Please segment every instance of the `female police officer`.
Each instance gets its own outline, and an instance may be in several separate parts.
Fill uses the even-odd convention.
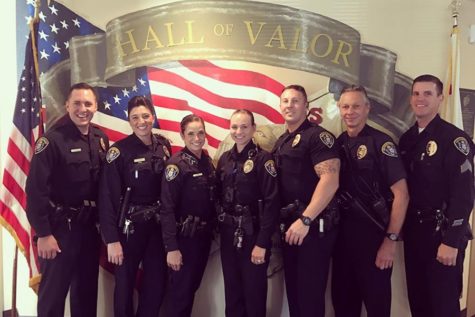
[[[171,157],[167,164],[162,184],[162,196],[161,222],[168,266],[171,268],[169,282],[169,308],[167,316],[190,316],[193,306],[194,294],[199,287],[208,259],[212,235],[212,221],[215,217],[214,195],[216,179],[215,172],[211,159],[203,150],[206,134],[203,119],[198,116],[191,114],[184,117],[180,123],[181,135],[186,147]]]
[[[261,317],[266,315],[267,278],[266,274],[270,255],[271,237],[278,216],[277,175],[274,163],[270,154],[263,150],[251,140],[256,128],[253,115],[249,110],[236,110],[232,115],[230,121],[230,134],[235,143],[234,147],[222,155],[218,163],[217,172],[222,208],[222,212],[218,215],[221,237],[221,258],[224,278],[226,309],[226,316],[249,316]]]
[[[166,284],[166,265],[160,226],[157,221],[160,205],[159,201],[161,189],[161,177],[165,167],[165,161],[170,157],[170,144],[164,137],[152,133],[152,127],[155,120],[153,107],[149,99],[141,96],[135,96],[128,102],[128,111],[129,123],[134,133],[117,142],[109,150],[106,157],[107,163],[102,176],[100,191],[100,220],[102,235],[107,245],[108,261],[117,265],[115,275],[114,312],[116,316],[133,316],[133,293],[138,267],[141,261],[143,268],[143,282],[140,292],[137,316],[158,316]]]

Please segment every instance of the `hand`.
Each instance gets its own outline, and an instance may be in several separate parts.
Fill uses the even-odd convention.
[[[260,246],[255,245],[252,251],[251,256],[251,262],[257,265],[265,263],[265,259],[266,249],[264,248],[258,247]]]
[[[456,264],[457,257],[458,253],[458,249],[456,248],[451,247],[442,243],[441,243],[438,249],[437,256],[436,258],[441,264],[449,266],[455,266]]]
[[[170,268],[175,271],[179,271],[180,270],[182,265],[183,265],[182,256],[181,252],[178,250],[174,250],[176,251],[171,251],[167,253],[167,263]]]
[[[58,253],[62,252],[61,251],[57,242],[57,241],[53,235],[49,235],[44,237],[39,237],[37,243],[38,255],[40,258],[47,259],[54,259]]]
[[[298,219],[290,226],[285,235],[285,241],[290,245],[300,245],[302,244],[304,239],[308,233],[309,231],[309,226],[304,225],[302,221]]]
[[[378,250],[376,258],[375,264],[380,270],[391,268],[393,265],[394,258],[396,250],[396,242],[394,241],[389,240],[388,238],[384,238],[382,243]]]
[[[124,257],[123,254],[123,250],[120,242],[114,242],[112,243],[108,243],[107,246],[108,261],[111,263],[118,265],[122,265]]]

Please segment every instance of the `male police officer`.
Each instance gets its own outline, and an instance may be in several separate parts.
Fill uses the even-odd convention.
[[[412,317],[452,317],[460,315],[459,297],[462,290],[462,281],[463,263],[467,241],[471,236],[468,220],[473,207],[474,191],[473,164],[473,144],[469,137],[461,130],[440,118],[438,110],[443,98],[443,85],[437,77],[430,75],[422,75],[415,79],[412,86],[411,105],[417,121],[401,138],[400,143],[401,155],[408,172],[408,185],[411,198],[404,230],[406,273],[409,300]]]
[[[291,85],[283,89],[280,99],[280,109],[287,126],[287,130],[276,143],[273,150],[278,171],[279,190],[281,194],[284,206],[281,213],[281,229],[285,236],[285,243],[283,247],[284,269],[287,294],[290,316],[302,316],[323,317],[325,313],[325,293],[330,259],[337,231],[331,229],[334,225],[334,210],[327,208],[338,187],[340,161],[334,145],[334,136],[324,129],[309,122],[306,117],[308,104],[305,89],[298,85]]]
[[[366,124],[370,108],[369,99],[363,86],[351,86],[343,89],[338,105],[340,114],[347,128],[338,138],[336,143],[342,163],[340,178],[340,193],[343,209],[341,222],[333,259],[332,284],[332,296],[336,317],[360,317],[363,301],[369,317],[389,317],[391,309],[391,275],[396,246],[403,223],[409,200],[404,167],[393,141],[388,135],[373,128]]]
[[[96,316],[98,271],[100,238],[96,226],[96,201],[99,172],[105,157],[108,146],[108,138],[101,130],[89,123],[97,109],[97,95],[92,87],[84,83],[71,86],[66,103],[67,113],[42,137],[37,141],[26,186],[27,198],[27,216],[37,235],[38,252],[42,276],[38,297],[38,317],[64,316],[65,299],[70,287],[71,314],[78,317],[89,316]]]

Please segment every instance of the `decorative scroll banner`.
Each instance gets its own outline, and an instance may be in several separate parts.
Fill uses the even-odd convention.
[[[106,34],[98,34],[76,38],[70,45],[72,82],[86,81],[101,86],[119,86],[130,85],[134,79],[134,68],[178,60],[208,59],[237,60],[260,63],[321,74],[348,84],[356,84],[360,82],[368,88],[370,96],[389,109],[392,105],[396,55],[385,49],[360,43],[360,35],[358,31],[343,23],[315,13],[286,6],[250,1],[183,1],[159,6],[128,14],[110,21],[107,25]]]

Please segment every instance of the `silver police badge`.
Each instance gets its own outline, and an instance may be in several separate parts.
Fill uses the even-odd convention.
[[[325,131],[323,132],[321,132],[319,136],[321,140],[327,147],[332,148],[332,147],[334,143],[334,137],[329,133]]]
[[[428,155],[429,156],[433,156],[437,151],[438,147],[436,142],[432,140],[428,142],[426,146],[426,152]]]
[[[298,133],[294,138],[292,142],[292,147],[294,147],[298,145],[300,141],[301,137],[300,133],[299,135]]]
[[[116,147],[110,147],[106,155],[106,161],[109,163],[113,162],[116,158],[120,156],[120,150]]]
[[[244,173],[246,173],[246,174],[252,171],[254,167],[254,163],[253,161],[248,159],[248,160],[245,161],[243,168]]]
[[[382,145],[381,149],[382,153],[388,156],[393,157],[398,157],[398,154],[394,143],[392,142],[386,142]]]
[[[269,160],[265,162],[264,166],[266,170],[271,176],[275,177],[277,176],[277,172],[275,166],[275,164],[273,160]]]
[[[179,169],[177,165],[171,164],[167,166],[165,170],[165,177],[167,181],[171,181],[176,178],[176,177],[179,173]]]
[[[366,145],[360,145],[357,150],[357,158],[360,159],[364,158],[367,154],[367,149]]]
[[[45,137],[40,137],[37,141],[35,147],[35,154],[38,154],[42,152],[49,144],[49,140]]]
[[[464,137],[459,137],[454,140],[454,144],[457,149],[458,150],[463,154],[467,156],[468,155],[470,151],[470,147],[468,142],[467,141]]]

